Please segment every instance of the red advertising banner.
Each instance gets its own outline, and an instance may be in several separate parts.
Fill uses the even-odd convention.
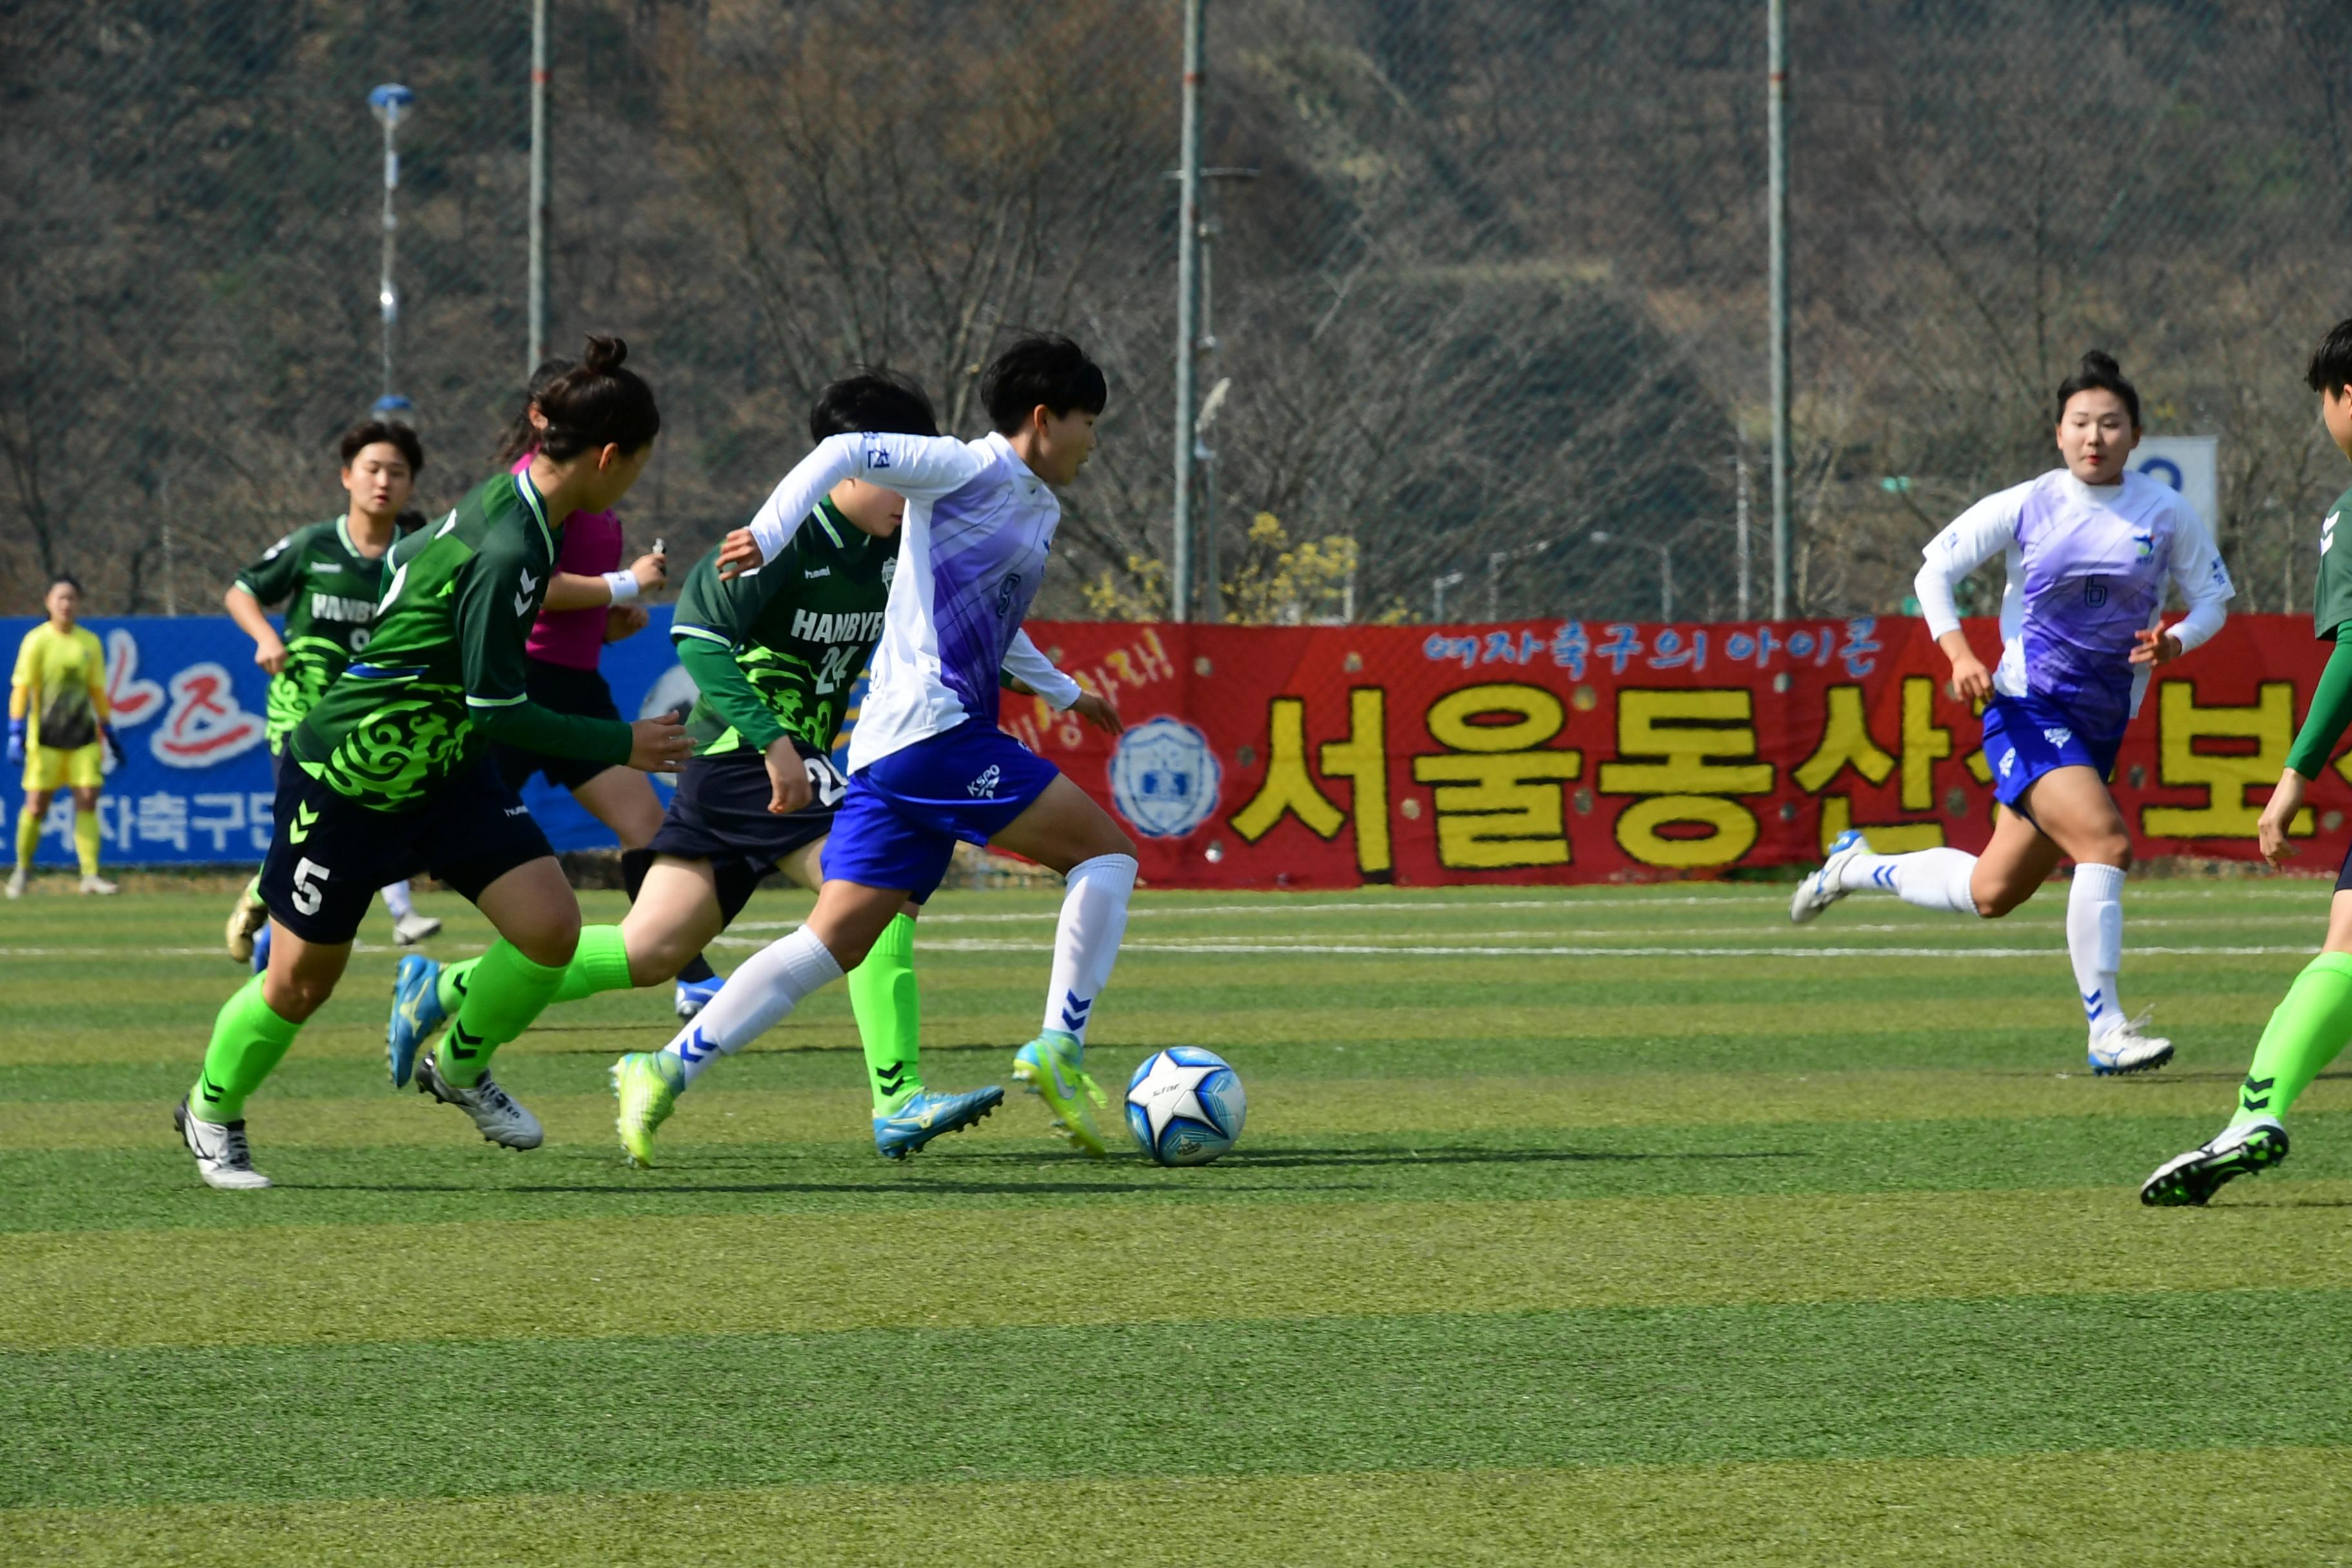
[[[1984,845],[1994,808],[1975,714],[1946,692],[1947,665],[1918,619],[1859,619],[1701,625],[1528,622],[1474,627],[1249,627],[1039,622],[1031,635],[1059,665],[1117,699],[1129,729],[1117,742],[1032,699],[1007,695],[1003,724],[1110,807],[1139,841],[1145,877],[1160,887],[1296,887],[1624,880],[1811,862],[1848,826],[1862,826],[1880,851]],[[2298,616],[2235,616],[2211,643],[2161,670],[2122,746],[2114,785],[2140,854],[2254,858],[2257,815],[2280,772],[2326,652]],[[2347,848],[2350,759],[2315,785],[2312,807],[2295,826],[2308,865],[2332,867]],[[1998,653],[1998,628],[1979,620],[1968,629],[1988,665]]]

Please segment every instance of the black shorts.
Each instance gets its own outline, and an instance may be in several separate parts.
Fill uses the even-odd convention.
[[[333,944],[352,941],[378,889],[426,871],[472,900],[508,870],[553,854],[545,837],[498,772],[485,761],[454,778],[415,809],[395,813],[367,807],[339,795],[296,764],[283,767],[273,807],[276,828],[260,876],[260,895],[276,921],[306,942]]]
[[[621,717],[604,676],[596,669],[580,669],[531,658],[527,664],[526,692],[532,703],[566,715],[618,721]],[[519,791],[535,773],[544,777],[551,785],[572,791],[615,764],[591,759],[556,756],[494,743],[497,768],[509,786]]]
[[[660,827],[648,847],[652,853],[711,863],[723,917],[729,923],[740,912],[760,880],[787,856],[828,835],[846,784],[828,757],[812,756],[795,742],[808,765],[814,789],[810,805],[787,816],[767,811],[772,792],[762,752],[747,748],[713,756],[692,756],[680,767],[677,784]]]
[[[2347,851],[2347,858],[2343,863],[2336,887],[2336,891],[2352,891],[2352,851]]]

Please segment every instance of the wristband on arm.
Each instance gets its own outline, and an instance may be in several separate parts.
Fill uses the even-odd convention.
[[[624,570],[604,573],[601,576],[609,588],[611,605],[617,607],[638,598],[640,586],[633,573]]]

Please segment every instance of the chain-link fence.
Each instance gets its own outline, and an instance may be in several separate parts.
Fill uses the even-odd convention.
[[[1255,619],[1540,615],[1729,616],[1742,608],[1741,519],[1752,535],[1749,605],[1768,605],[1763,0],[1211,0],[1207,105],[1210,331],[1202,363],[1219,584],[1227,614]],[[2294,608],[2309,591],[2305,536],[2341,477],[2299,378],[2310,342],[2352,304],[2352,9],[2336,1],[1791,0],[1796,605],[1815,614],[1899,607],[1924,538],[1971,498],[2049,467],[2050,392],[2085,346],[2110,348],[2142,387],[2153,432],[2220,437],[2220,531],[2248,608]],[[809,393],[853,363],[889,363],[921,376],[960,431],[974,432],[976,367],[1009,330],[1052,325],[1086,341],[1114,380],[1101,456],[1075,490],[1041,614],[1161,614],[1169,549],[1181,0],[1079,0],[1016,7],[933,0],[552,0],[551,343],[617,330],[663,395],[668,433],[628,508],[634,534],[698,550],[744,516],[800,450]],[[100,611],[209,608],[235,566],[288,525],[341,510],[330,442],[378,395],[380,142],[367,89],[404,80],[396,390],[415,399],[429,454],[421,496],[443,505],[479,476],[525,370],[529,0],[31,0],[5,10],[6,223],[0,226],[0,597],[28,610],[47,572],[81,573]]]

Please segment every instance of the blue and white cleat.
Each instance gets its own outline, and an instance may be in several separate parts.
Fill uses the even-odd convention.
[[[940,1136],[975,1126],[1003,1102],[1004,1092],[1001,1087],[992,1086],[958,1095],[925,1090],[916,1092],[893,1113],[874,1116],[872,1125],[877,1152],[888,1159],[903,1160]]]
[[[1833,841],[1822,866],[1801,879],[1791,900],[1790,917],[1793,924],[1808,923],[1847,893],[1842,879],[1847,866],[1859,856],[1871,853],[1864,831],[1849,828]]]
[[[725,977],[714,974],[709,980],[698,982],[677,981],[675,992],[675,1012],[679,1020],[690,1020],[696,1016],[715,999],[725,984]]]
[[[446,1019],[438,996],[438,983],[442,965],[428,956],[412,953],[402,957],[396,969],[394,1001],[387,1029],[387,1060],[394,1088],[405,1088],[411,1079],[419,1051],[434,1029]]]
[[[2087,1062],[2095,1076],[2110,1076],[2150,1070],[2165,1066],[2174,1056],[2174,1047],[2168,1038],[2145,1036],[2141,1031],[2147,1018],[2146,1015],[2093,1038],[2088,1047]]]

